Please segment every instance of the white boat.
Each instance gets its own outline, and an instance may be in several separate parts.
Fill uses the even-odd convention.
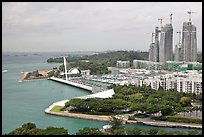
[[[4,73],[8,71],[9,70],[3,70],[2,72]]]

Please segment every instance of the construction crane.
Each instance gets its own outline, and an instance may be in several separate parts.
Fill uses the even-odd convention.
[[[187,12],[189,15],[189,22],[191,22],[191,15],[192,13],[196,13],[197,12],[192,12],[191,10]]]
[[[172,24],[172,18],[173,14],[171,12],[170,17],[170,24]]]
[[[153,33],[152,31],[152,42],[153,44],[153,39],[155,35],[154,31]]]
[[[181,31],[177,31],[179,32],[175,32],[179,34],[179,45],[181,42],[180,41],[181,35]]]
[[[161,18],[157,19],[161,21],[160,22],[161,28],[162,26],[162,20],[164,19]]]

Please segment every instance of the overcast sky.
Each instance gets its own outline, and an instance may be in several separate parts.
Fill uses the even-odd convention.
[[[188,21],[189,17],[187,11],[191,10],[197,12],[192,14],[192,22],[197,28],[197,42],[198,50],[202,51],[202,2],[123,2],[69,2],[65,3],[59,2],[54,3],[30,2],[23,3],[19,2],[12,3],[2,3],[2,52],[13,51],[21,52],[56,51],[94,51],[117,50],[133,50],[148,51],[151,40],[151,34],[154,30],[156,26],[160,26],[159,18],[163,18],[163,24],[169,23],[170,13],[173,13],[174,45],[178,42],[178,36],[177,31],[181,31],[183,22]]]

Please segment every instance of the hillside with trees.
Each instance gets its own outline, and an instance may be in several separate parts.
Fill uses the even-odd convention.
[[[92,55],[74,56],[75,57],[71,56],[66,57],[67,61],[70,62],[82,60],[87,60],[93,62],[105,62],[109,64],[107,65],[114,66],[115,66],[118,59],[119,60],[127,60],[131,61],[135,59],[142,60],[148,60],[148,52],[136,51],[111,51],[113,52],[108,52],[100,53]],[[63,57],[59,57],[55,58],[50,58],[46,61],[49,63],[63,63]]]
[[[143,60],[147,60],[148,58],[148,52],[132,51],[114,51],[112,52],[100,53],[92,55],[74,56],[75,57],[71,56],[66,57],[67,63],[68,64],[67,68],[79,68],[80,70],[84,70],[88,69],[91,70],[91,74],[96,75],[105,74],[109,73],[107,67],[112,67],[116,66],[116,62],[119,60],[124,60],[131,61],[131,63],[134,59]],[[50,58],[46,61],[49,63],[63,63],[63,57],[59,57],[55,58]],[[63,65],[59,65],[59,70],[63,71]]]

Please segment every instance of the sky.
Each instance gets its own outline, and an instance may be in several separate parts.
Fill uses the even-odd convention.
[[[123,50],[148,51],[151,40],[151,34],[154,30],[156,26],[160,27],[160,22],[157,18],[163,18],[162,24],[164,25],[170,22],[170,14],[173,14],[173,47],[178,43],[178,31],[182,31],[183,22],[188,21],[189,17],[188,11],[191,10],[196,13],[192,13],[192,22],[197,28],[197,45],[198,51],[202,51],[202,2],[48,2],[4,2],[2,5],[2,52],[51,52],[94,51]]]

